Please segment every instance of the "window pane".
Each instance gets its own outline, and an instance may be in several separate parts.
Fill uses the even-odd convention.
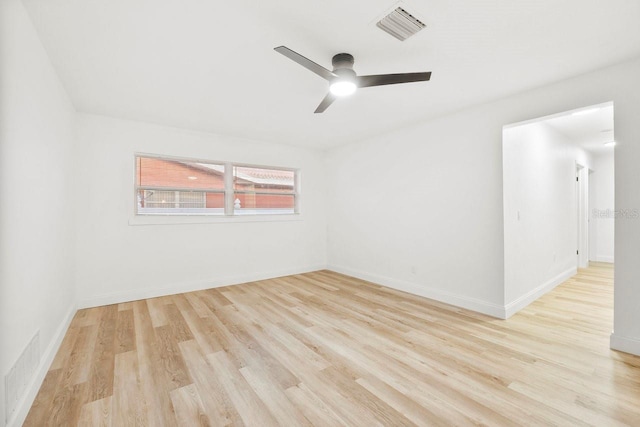
[[[293,213],[295,206],[295,195],[277,194],[243,193],[234,193],[234,214],[270,214]]]
[[[215,163],[204,160],[184,160],[177,158],[165,158],[153,156],[136,155],[136,173],[136,214],[161,214],[165,215],[202,214],[206,215],[263,214],[296,213],[298,205],[296,183],[297,171],[281,169],[267,166],[263,167],[236,166],[229,163]]]
[[[137,165],[136,176],[136,186],[162,188],[160,187],[195,189],[224,189],[224,165],[216,164],[172,160],[149,157],[137,157],[136,161]]]
[[[218,193],[195,191],[173,191],[158,189],[142,189],[138,191],[137,199],[138,213],[145,214],[224,214],[224,193]]]
[[[234,166],[233,171],[234,190],[239,191],[278,192],[294,193],[295,171],[272,169]]]

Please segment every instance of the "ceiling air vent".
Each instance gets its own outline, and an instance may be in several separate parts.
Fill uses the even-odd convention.
[[[389,34],[401,41],[403,41],[426,27],[426,25],[401,7],[397,7],[397,8],[380,20],[376,25]]]

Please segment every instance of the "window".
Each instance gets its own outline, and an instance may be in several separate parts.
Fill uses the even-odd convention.
[[[287,214],[298,213],[298,170],[260,166],[251,166],[228,163],[168,158],[149,155],[136,155],[136,176],[135,181],[136,203],[136,215],[234,215]]]
[[[234,211],[237,214],[244,214],[294,212],[295,208],[295,172],[291,170],[270,169],[253,167],[233,166]]]

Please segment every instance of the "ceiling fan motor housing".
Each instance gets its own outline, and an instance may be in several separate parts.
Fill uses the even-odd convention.
[[[333,74],[338,76],[331,81],[355,81],[356,75],[355,71],[353,70],[354,60],[353,56],[347,53],[340,53],[333,56],[332,60],[333,70]]]
[[[342,69],[344,68],[348,69],[352,69],[354,64],[354,58],[351,54],[345,53],[340,53],[335,55],[334,55],[332,59],[332,63],[334,70]]]

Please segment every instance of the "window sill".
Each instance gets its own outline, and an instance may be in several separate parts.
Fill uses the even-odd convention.
[[[234,223],[265,222],[303,221],[303,214],[275,214],[253,215],[236,215],[232,216],[218,215],[171,215],[149,214],[147,215],[136,215],[129,218],[128,222],[128,226],[163,225],[200,224],[225,224]]]

